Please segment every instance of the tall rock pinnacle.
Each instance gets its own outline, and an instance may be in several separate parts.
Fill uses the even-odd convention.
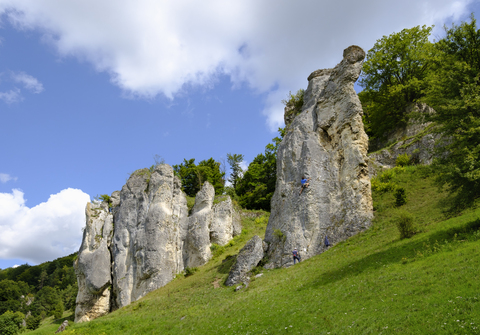
[[[344,50],[343,59],[335,68],[314,71],[308,78],[308,87],[305,93],[302,111],[287,123],[285,136],[278,149],[276,190],[272,199],[272,210],[266,233],[265,240],[269,246],[267,252],[269,262],[266,267],[279,267],[293,264],[291,253],[294,248],[299,249],[303,260],[325,251],[324,239],[326,235],[332,244],[345,239],[365,229],[371,224],[372,215],[372,203],[370,182],[366,160],[368,145],[368,138],[363,128],[362,117],[363,111],[353,84],[359,77],[365,53],[359,46],[351,46]],[[300,195],[302,175],[311,179],[308,186]]]

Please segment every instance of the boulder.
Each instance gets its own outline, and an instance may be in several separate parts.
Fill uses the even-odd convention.
[[[65,320],[60,326],[55,333],[55,334],[58,333],[63,332],[69,324],[68,321],[69,320]]]
[[[88,321],[103,315],[110,311],[110,298],[112,281],[111,270],[111,257],[109,248],[111,243],[113,231],[113,217],[109,210],[107,202],[95,202],[86,204],[86,226],[84,230],[83,238],[77,259],[74,263],[79,290],[76,301],[75,318],[75,322],[79,322]]]
[[[238,255],[234,264],[231,269],[228,277],[225,282],[225,286],[232,286],[241,282],[245,282],[248,287],[249,278],[247,277],[247,273],[257,266],[262,259],[264,255],[263,246],[263,241],[259,236],[255,235],[252,239],[247,242],[245,246],[241,249]]]
[[[276,189],[271,202],[272,209],[265,236],[265,241],[268,245],[267,253],[269,261],[267,268],[287,266],[293,265],[292,251],[295,247],[303,251],[302,258],[306,259],[325,251],[324,241],[326,234],[332,244],[345,239],[369,227],[373,214],[370,182],[367,161],[368,138],[363,127],[361,105],[353,85],[360,73],[365,53],[359,46],[351,46],[344,50],[343,59],[335,68],[314,71],[308,78],[309,83],[304,96],[304,104],[300,113],[292,118],[292,112],[288,110],[290,124],[277,152],[277,174]],[[310,179],[310,185],[300,195],[302,175]]]

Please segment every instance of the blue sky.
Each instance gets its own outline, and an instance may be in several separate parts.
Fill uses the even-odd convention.
[[[308,75],[315,69],[333,67],[341,60],[343,49],[355,43],[367,50],[381,37],[417,25],[436,24],[435,35],[440,36],[442,24],[464,20],[479,7],[478,1],[461,0],[355,1],[228,1],[162,1],[120,1],[0,0],[0,203],[0,269],[22,263],[36,264],[78,251],[81,240],[85,203],[96,195],[120,190],[131,171],[152,165],[156,154],[162,156],[168,164],[179,164],[186,158],[198,161],[212,157],[218,160],[230,153],[243,153],[248,164],[276,134],[276,129],[283,124],[283,108],[281,101],[290,92],[306,87]]]

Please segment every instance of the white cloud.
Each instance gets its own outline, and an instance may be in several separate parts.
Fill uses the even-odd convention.
[[[255,90],[268,93],[264,111],[270,128],[274,130],[283,123],[282,108],[278,99],[285,97],[287,93],[306,86],[309,73],[319,68],[332,67],[341,60],[343,49],[354,43],[368,50],[381,37],[416,25],[435,24],[440,28],[447,19],[457,20],[469,14],[468,6],[473,0],[415,0],[393,1],[367,0],[363,1],[311,0],[288,1],[220,0],[201,1],[189,0],[168,1],[150,0],[129,1],[125,0],[74,0],[68,1],[46,0],[0,0],[0,11],[20,29],[39,29],[43,34],[43,39],[52,44],[61,56],[73,56],[91,63],[99,71],[109,72],[113,83],[122,88],[127,95],[151,98],[160,93],[171,98],[192,85],[212,86],[219,74],[229,74],[234,85],[245,83]]]
[[[23,99],[23,97],[22,97],[19,89],[15,88],[5,92],[0,92],[0,100],[3,100],[5,103],[10,104],[24,100]]]
[[[23,72],[18,72],[20,73],[12,73],[12,79],[16,82],[23,84],[25,88],[33,92],[38,94],[44,90],[42,83],[41,83],[34,77]]]
[[[17,181],[17,177],[13,177],[8,174],[2,173],[0,173],[0,182],[5,183],[11,180]]]
[[[10,193],[0,193],[0,259],[22,259],[34,263],[38,263],[50,260],[70,254],[78,250],[80,246],[82,235],[81,229],[85,226],[85,205],[90,199],[89,195],[77,189],[69,188],[50,196],[49,200],[29,209],[25,204],[24,194],[21,190],[15,189]]]

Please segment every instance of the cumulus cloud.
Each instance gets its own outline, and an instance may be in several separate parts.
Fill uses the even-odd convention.
[[[13,177],[8,174],[4,173],[0,173],[0,182],[5,183],[11,180],[17,181],[17,177]]]
[[[18,88],[15,88],[5,92],[0,92],[0,100],[3,100],[5,103],[10,104],[18,102],[23,100],[23,98]]]
[[[77,189],[69,188],[50,196],[49,200],[29,209],[25,204],[24,194],[21,190],[15,189],[10,193],[0,193],[0,259],[22,259],[32,263],[40,263],[70,254],[78,250],[80,246],[82,235],[81,229],[85,226],[85,218],[84,209],[86,204],[90,199],[89,195]]]
[[[468,14],[468,6],[473,0],[415,0],[393,1],[366,0],[362,1],[310,0],[289,1],[219,0],[200,1],[190,0],[169,1],[147,0],[132,1],[120,0],[75,0],[67,1],[45,0],[0,0],[0,14],[20,29],[40,29],[43,33],[43,39],[52,44],[61,56],[72,56],[90,62],[99,71],[109,72],[112,82],[122,88],[127,95],[151,98],[161,93],[170,99],[192,85],[212,86],[220,73],[230,75],[234,87],[245,83],[257,92],[267,93],[264,112],[270,127],[274,131],[282,122],[283,109],[279,101],[288,93],[306,87],[306,79],[311,71],[333,66],[341,60],[343,49],[354,43],[368,50],[378,38],[403,29],[422,24],[441,26],[446,19],[458,20]]]
[[[34,93],[39,93],[43,91],[43,89],[44,91],[43,84],[39,82],[36,78],[23,72],[18,72],[20,73],[12,73],[12,78],[15,82],[20,83],[27,89]]]

